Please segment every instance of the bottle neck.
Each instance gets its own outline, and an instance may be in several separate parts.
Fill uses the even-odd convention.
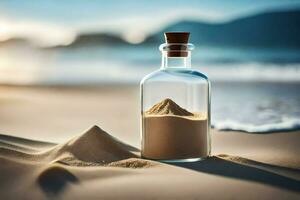
[[[191,68],[191,52],[188,52],[187,56],[185,57],[172,57],[168,56],[167,52],[162,52],[162,62],[161,67],[162,69],[171,68]]]

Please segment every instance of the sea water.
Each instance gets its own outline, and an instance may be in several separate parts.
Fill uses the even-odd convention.
[[[223,130],[240,130],[248,132],[262,132],[283,131],[300,129],[300,50],[288,49],[257,49],[204,47],[193,50],[193,66],[208,75],[212,82],[212,124],[215,128]],[[142,77],[160,66],[159,54],[155,48],[146,46],[111,46],[107,47],[54,48],[50,49],[42,49],[15,47],[0,47],[0,84],[16,84],[20,85],[33,84],[59,85],[106,84],[137,84]]]

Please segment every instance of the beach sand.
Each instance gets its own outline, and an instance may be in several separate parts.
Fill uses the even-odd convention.
[[[257,134],[251,134],[239,132],[223,132],[212,129],[212,156],[204,161],[190,163],[168,164],[145,160],[139,158],[140,139],[139,132],[139,92],[137,86],[69,87],[28,87],[0,86],[0,93],[0,153],[0,199],[162,199],[300,199],[300,132]]]

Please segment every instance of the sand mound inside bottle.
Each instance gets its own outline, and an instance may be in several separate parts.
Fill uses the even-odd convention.
[[[139,168],[143,168],[148,167],[154,164],[150,161],[143,160],[138,158],[138,156],[133,152],[137,150],[133,147],[132,147],[121,142],[104,131],[97,126],[94,126],[83,134],[65,143],[54,146],[49,150],[43,151],[44,152],[27,153],[13,149],[1,149],[1,152],[14,158],[19,159],[43,163],[56,163],[73,166],[111,166],[118,167]]]
[[[146,114],[151,115],[170,115],[187,116],[194,116],[194,114],[186,110],[178,105],[173,101],[170,99],[168,98],[156,104],[146,112]]]
[[[175,102],[168,98],[156,104],[145,113],[143,119],[143,132],[144,137],[142,155],[144,157],[152,159],[165,160],[179,159],[202,158],[207,157],[209,152],[208,139],[208,121],[205,113],[194,113],[190,112],[176,104]]]

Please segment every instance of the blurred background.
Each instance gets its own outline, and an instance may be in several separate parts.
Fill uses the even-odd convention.
[[[57,140],[58,135],[62,136],[64,131],[73,132],[87,128],[95,123],[104,125],[106,129],[114,132],[122,138],[125,131],[135,139],[139,131],[139,93],[138,84],[142,77],[160,67],[161,56],[158,47],[164,41],[163,31],[191,31],[191,41],[196,47],[192,54],[192,66],[206,74],[212,82],[212,125],[219,130],[239,130],[247,132],[264,133],[300,129],[300,1],[292,0],[254,0],[224,1],[220,0],[160,1],[132,0],[128,1],[114,0],[109,1],[59,0],[30,1],[2,0],[0,6],[0,132],[35,138],[42,135],[41,139]]]

